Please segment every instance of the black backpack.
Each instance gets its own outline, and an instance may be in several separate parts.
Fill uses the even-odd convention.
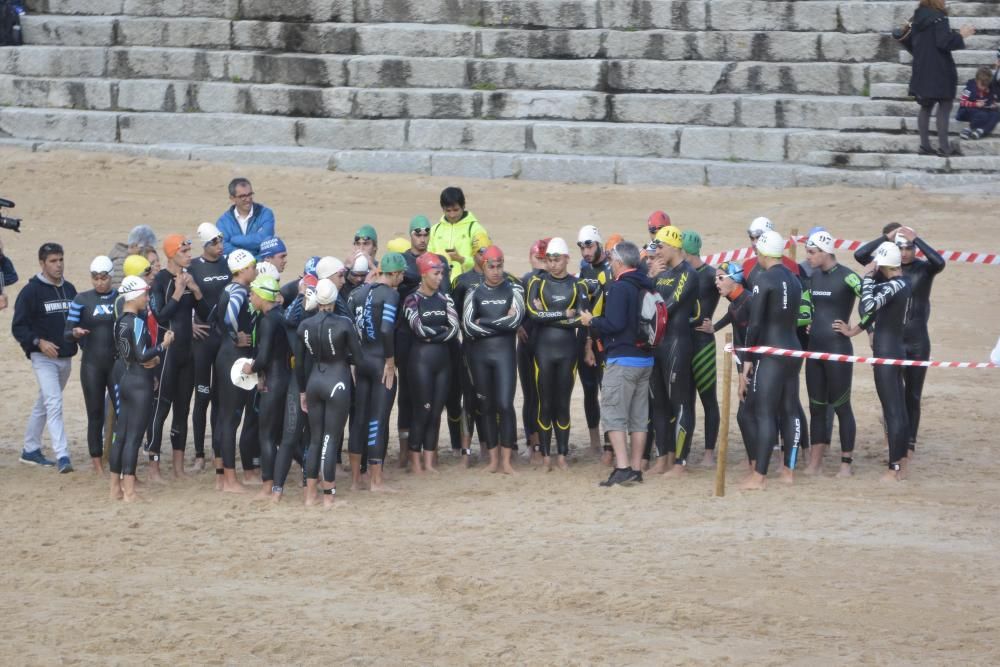
[[[0,46],[20,46],[22,43],[22,37],[19,14],[15,8],[13,0],[0,0]]]

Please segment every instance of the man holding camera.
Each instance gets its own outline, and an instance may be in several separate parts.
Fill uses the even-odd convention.
[[[64,279],[64,255],[62,246],[56,243],[45,243],[40,247],[38,255],[41,269],[18,294],[12,326],[12,333],[30,360],[40,389],[39,396],[28,419],[24,447],[19,460],[23,463],[50,467],[58,464],[59,473],[73,472],[62,415],[62,393],[70,375],[72,360],[78,349],[76,342],[67,341],[63,335],[70,306],[77,292],[73,285]],[[42,433],[47,424],[57,464],[44,457],[41,450]]]

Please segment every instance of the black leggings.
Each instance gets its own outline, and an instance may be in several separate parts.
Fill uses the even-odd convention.
[[[810,430],[812,443],[831,444],[832,434],[832,422],[831,409],[836,414],[839,424],[841,451],[845,453],[853,452],[856,438],[856,423],[851,404],[851,392],[854,367],[850,364],[827,361],[807,360],[806,365],[806,377],[807,389],[810,400]]]
[[[195,339],[193,343],[195,393],[191,417],[195,454],[195,458],[205,458],[204,444],[207,424],[206,418],[211,405],[211,421],[214,436],[218,407],[217,383],[213,377],[215,360],[217,356],[222,336],[213,327],[205,339]]]
[[[665,456],[672,450],[675,454],[677,464],[684,464],[690,452],[690,435],[694,424],[692,378],[691,372],[692,344],[690,340],[679,337],[664,340],[654,351],[654,368],[651,380],[652,392],[652,405],[657,406],[652,415],[654,423],[656,447],[660,456]]]
[[[356,377],[355,412],[351,428],[348,447],[351,454],[359,455],[367,453],[367,463],[373,465],[382,465],[385,459],[388,439],[388,425],[398,385],[398,378],[390,390],[386,388],[383,382],[385,359],[376,353],[366,349],[362,360],[356,367]],[[311,442],[316,442],[316,434],[312,435]],[[310,445],[310,457],[314,454]],[[310,426],[314,422],[310,415]]]
[[[397,367],[399,388],[397,394],[397,429],[400,438],[408,438],[411,427],[411,422],[414,411],[409,379],[410,367],[409,362],[412,348],[415,342],[410,326],[403,326],[395,330],[394,349],[394,360]]]
[[[516,415],[513,403],[516,385],[516,361],[515,338],[512,334],[470,341],[468,353],[480,416],[479,423],[480,437],[489,450],[499,446],[516,449]]]
[[[341,362],[336,364],[324,364],[322,369],[314,365],[307,383],[306,396],[310,429],[310,443],[307,451],[306,470],[306,478],[317,479],[321,469],[324,482],[335,482],[337,452],[341,447],[351,406],[351,373],[346,363]]]
[[[921,417],[921,408],[922,392],[928,368],[924,367],[903,367],[904,394],[909,426],[908,441],[910,450],[915,450],[915,446]],[[930,359],[930,340],[926,339],[914,344],[906,343],[905,358],[915,360],[925,361]]]
[[[87,416],[87,438],[89,454],[93,458],[99,458],[103,456],[103,435],[106,422],[106,396],[114,397],[115,389],[112,374],[113,365],[109,365],[105,368],[99,365],[82,362],[80,368],[80,381],[83,392]]]
[[[462,443],[463,418],[462,411],[462,375],[466,372],[464,359],[462,353],[461,343],[457,338],[448,342],[448,348],[450,363],[450,373],[448,397],[446,403],[448,425],[451,448],[455,450],[461,449]]]
[[[236,435],[242,418],[249,405],[254,393],[236,387],[229,379],[231,369],[236,360],[244,356],[244,350],[235,346],[232,342],[225,340],[222,345],[215,364],[219,401],[219,412],[214,429],[218,434],[217,443],[224,469],[236,469]],[[213,445],[216,445],[215,431],[213,433]],[[246,461],[243,466],[246,470]]]
[[[289,394],[289,368],[274,364],[266,375],[266,391],[258,392],[257,405],[259,420],[258,434],[260,446],[260,460],[262,481],[273,481],[277,449],[282,437],[286,405]]]
[[[153,374],[136,363],[124,372],[114,392],[115,401],[118,418],[109,460],[110,473],[118,475],[135,475],[139,450],[150,419],[153,403]]]
[[[909,436],[909,427],[904,396],[903,377],[903,368],[885,365],[876,365],[874,369],[876,391],[882,406],[885,429],[889,444],[889,461],[890,465],[898,462],[907,456],[907,451]]]
[[[920,110],[918,116],[918,129],[922,146],[930,149],[930,118],[933,108],[937,104],[936,125],[939,143],[939,151],[948,154],[950,149],[948,130],[953,101],[952,99],[931,100],[925,99],[920,101]]]
[[[248,393],[246,405],[238,442],[242,467],[246,471],[252,471],[259,468],[261,455],[260,446],[259,426],[260,422],[259,415],[259,404],[260,396],[255,386]]]
[[[716,344],[713,336],[708,340],[701,340],[695,336],[692,368],[693,390],[698,393],[704,413],[705,431],[705,450],[714,450],[716,445],[720,426],[720,413],[717,396]],[[692,415],[692,422],[694,422],[695,401],[693,395],[691,399]]]
[[[177,349],[172,347],[166,351],[159,373],[159,385],[153,404],[153,414],[147,435],[148,449],[151,455],[160,455],[163,429],[168,415],[173,411],[173,416],[169,435],[172,449],[176,451],[184,451],[186,445],[191,398],[194,388],[194,359],[191,349]]]
[[[296,376],[293,372],[289,378],[283,413],[281,438],[277,447],[274,462],[272,485],[279,488],[285,485],[293,458],[303,461],[303,456],[307,417],[301,409],[300,391]],[[302,363],[302,360],[296,359],[296,363]]]
[[[517,342],[517,366],[522,394],[522,423],[526,442],[530,441],[531,436],[537,432],[538,400],[538,392],[535,377],[535,368],[534,349],[532,343]]]
[[[751,406],[756,423],[756,430],[754,439],[756,470],[760,475],[766,475],[773,445],[777,442],[779,421],[785,450],[785,464],[789,467],[794,467],[793,452],[797,455],[797,451],[801,443],[804,426],[801,418],[803,413],[799,399],[799,376],[802,364],[801,359],[764,356],[755,362],[750,388],[752,393]]]
[[[534,372],[538,401],[538,409],[536,415],[542,456],[549,457],[551,453],[551,442],[554,429],[558,455],[565,456],[569,455],[570,403],[574,386],[578,353],[573,331],[545,326],[538,328],[534,359]]]
[[[577,369],[584,396],[584,411],[588,429],[597,429],[600,424],[600,399],[599,392],[603,377],[603,355],[595,349],[596,365],[591,366],[584,362],[582,348],[579,352]]]
[[[437,449],[441,417],[448,396],[451,372],[448,345],[444,343],[429,343],[414,341],[409,360],[408,378],[410,383],[410,394],[418,399],[413,402],[413,412],[408,447],[410,452],[433,451]],[[402,379],[400,388],[402,392]]]

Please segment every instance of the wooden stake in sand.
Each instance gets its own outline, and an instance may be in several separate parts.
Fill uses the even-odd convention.
[[[730,351],[733,341],[732,333],[726,333],[725,340],[722,379],[723,377],[720,435],[716,462],[715,491],[714,496],[719,497],[725,497],[725,477],[729,435],[732,374],[732,352]]]
[[[792,242],[789,247],[789,255],[792,260],[797,262],[797,249],[798,243]],[[793,238],[798,237],[799,233],[799,229],[797,227],[793,227],[790,233],[790,237]]]

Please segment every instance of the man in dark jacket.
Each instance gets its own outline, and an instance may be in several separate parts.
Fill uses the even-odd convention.
[[[77,352],[77,343],[66,340],[63,334],[70,306],[77,293],[73,285],[63,279],[64,267],[63,247],[55,243],[44,243],[39,250],[40,272],[30,279],[17,297],[12,325],[13,334],[30,361],[41,391],[29,417],[20,461],[27,464],[53,466],[53,462],[45,458],[41,451],[42,433],[47,424],[60,473],[72,472],[67,439],[62,420],[62,393],[70,375],[72,358]]]
[[[18,282],[18,276],[11,260],[4,253],[4,248],[2,240],[0,240],[0,312],[9,306],[8,299],[6,292],[8,286]]]
[[[243,248],[255,256],[259,255],[261,243],[271,237],[275,236],[275,218],[271,209],[253,201],[254,193],[250,181],[244,178],[235,178],[229,183],[228,190],[232,206],[220,216],[216,224],[223,236],[224,254],[227,256],[236,249]]]
[[[638,346],[640,299],[644,290],[653,289],[653,284],[647,276],[636,270],[639,265],[639,250],[633,243],[621,242],[612,249],[610,257],[614,281],[607,286],[603,316],[595,317],[589,312],[581,313],[581,324],[590,327],[593,333],[602,340],[607,357],[605,370],[600,392],[601,400],[601,418],[615,454],[615,468],[602,486],[642,481],[641,461],[645,446],[649,413],[649,384],[653,366],[652,351]],[[627,433],[631,433],[632,456],[630,461],[626,444]]]

